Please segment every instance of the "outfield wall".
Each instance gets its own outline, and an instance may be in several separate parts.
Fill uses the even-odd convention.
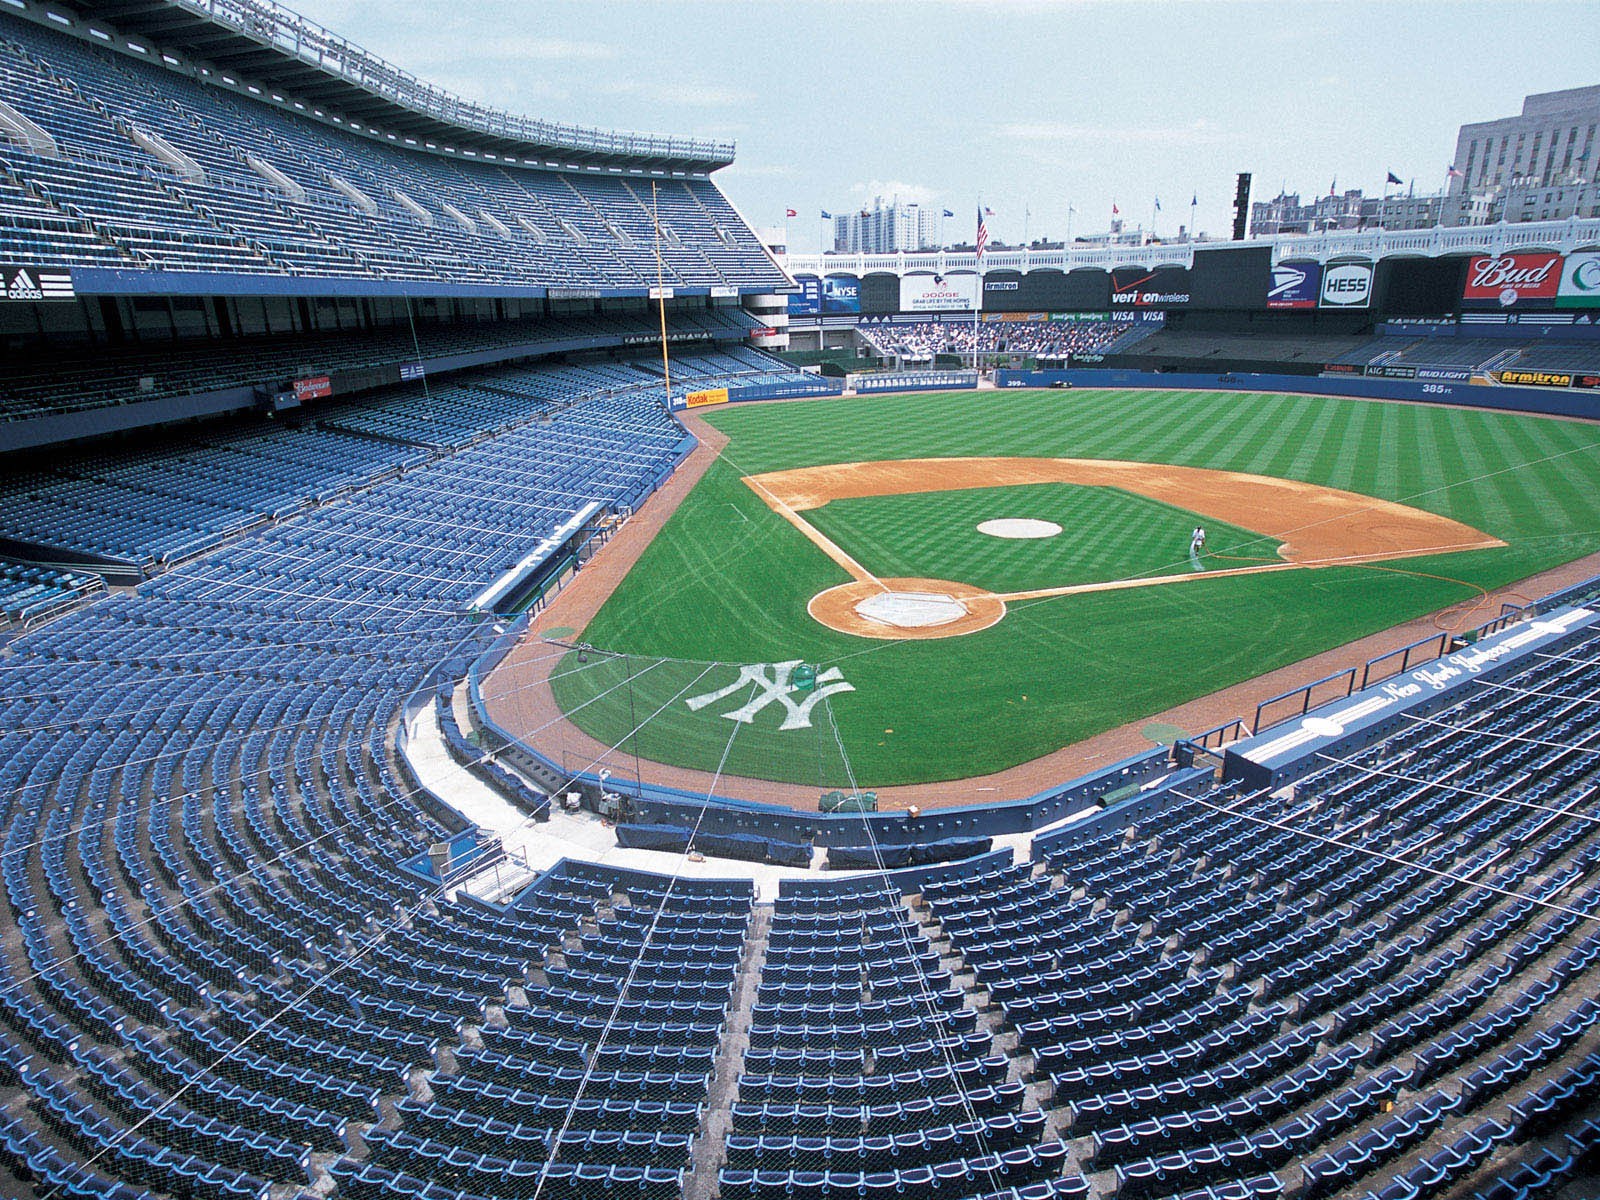
[[[1259,373],[1156,373],[1124,369],[1076,369],[1033,371],[1002,369],[994,375],[998,388],[1047,388],[1055,386],[1135,388],[1151,390],[1220,390],[1293,393],[1450,404],[1554,416],[1600,419],[1600,392],[1553,388],[1534,388],[1479,384],[1462,381],[1389,380],[1357,376],[1326,377]]]

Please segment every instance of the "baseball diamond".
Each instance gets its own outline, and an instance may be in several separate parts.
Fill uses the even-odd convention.
[[[1597,1200],[1600,1188],[1600,168],[1597,5],[1383,4],[1064,4],[316,3],[293,0],[3,0],[0,37],[0,1200]],[[1499,47],[1492,86],[1463,87],[1486,46]],[[1440,182],[1447,107],[1467,121]],[[1527,85],[1521,116],[1478,120]]]
[[[543,739],[570,737],[596,755],[625,741],[627,759],[694,771],[798,785],[797,804],[817,785],[886,787],[989,775],[1334,647],[1454,605],[1480,606],[1486,593],[1600,548],[1600,499],[1586,483],[1600,465],[1591,426],[1578,422],[1462,409],[1303,396],[1110,389],[878,397],[738,406],[690,421],[717,449],[705,472],[591,620],[568,620],[559,602],[538,624],[578,625],[582,641],[627,658],[569,656],[546,670],[552,700]],[[813,710],[825,726],[783,729],[774,708],[756,714],[728,749],[730,723],[718,707],[688,708],[683,698],[733,682],[742,666],[796,660],[839,669],[852,688]],[[529,660],[551,653],[532,641],[499,669],[523,686],[485,692],[510,729],[530,727]],[[1060,523],[1061,537],[1003,542],[976,531],[984,519],[1020,516]],[[1210,533],[1197,573],[1184,553],[1193,524]],[[628,706],[654,718],[633,733]]]

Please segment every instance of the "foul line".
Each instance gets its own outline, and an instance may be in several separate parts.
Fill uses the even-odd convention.
[[[857,582],[869,583],[886,593],[890,590],[879,577],[872,573],[814,526],[800,516],[798,512],[762,484],[757,477],[746,475],[741,480],[756,491],[775,512],[787,521]]]

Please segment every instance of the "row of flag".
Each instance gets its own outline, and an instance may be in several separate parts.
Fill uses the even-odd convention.
[[[786,219],[798,218],[799,214],[795,208],[787,208],[785,212]],[[825,220],[834,219],[835,214],[831,213],[826,210],[820,210],[820,219]],[[941,214],[947,218],[954,217],[955,213],[951,210],[945,208]],[[870,216],[869,210],[863,209],[859,214],[864,217]]]
[[[978,212],[977,237],[976,243],[980,257],[988,240],[985,216],[995,215],[991,209],[980,206]],[[1390,169],[1386,173],[1385,186],[1405,186],[1405,181]],[[1465,179],[1465,174],[1453,162],[1446,167],[1447,179]],[[799,214],[795,208],[786,208],[785,219],[797,218]],[[1122,214],[1114,199],[1111,205],[1111,214],[1114,219]],[[835,214],[820,209],[820,220],[833,220]],[[1159,197],[1154,197],[1153,212],[1161,213],[1162,207]],[[1337,177],[1330,184],[1329,197],[1337,195]],[[955,217],[954,211],[943,208],[942,215],[947,218]],[[1589,156],[1587,151],[1578,157],[1578,163],[1586,162]],[[1191,200],[1191,210],[1198,206],[1197,192]],[[869,215],[868,210],[862,209],[861,216]]]

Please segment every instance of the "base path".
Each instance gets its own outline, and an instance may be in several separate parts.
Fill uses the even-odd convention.
[[[1005,616],[1005,602],[1129,588],[1157,586],[1267,571],[1374,562],[1431,554],[1502,547],[1505,542],[1449,518],[1402,504],[1311,483],[1223,470],[1112,460],[998,457],[853,462],[791,469],[744,477],[744,482],[767,504],[851,576],[853,582],[817,594],[807,607],[814,620],[840,632],[881,639],[921,639],[957,636],[987,628]],[[1195,573],[1175,573],[1052,587],[995,595],[959,582],[880,579],[802,515],[835,500],[1045,483],[1112,487],[1264,535],[1261,560],[1275,554],[1280,562]],[[943,621],[899,621],[864,609],[874,592],[909,601],[902,607],[916,616],[912,595],[955,602],[966,610]]]

